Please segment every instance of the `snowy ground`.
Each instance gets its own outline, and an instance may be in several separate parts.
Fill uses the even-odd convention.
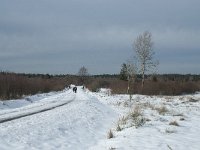
[[[74,93],[70,90],[65,90],[60,92],[36,95],[19,100],[7,101],[0,101],[0,120],[18,115],[27,114],[38,111],[47,110],[43,112],[6,122],[0,123],[0,150],[41,149],[53,150],[57,149],[70,150],[109,150],[113,149],[128,150],[153,150],[157,149],[168,150],[200,150],[200,94],[188,95],[172,97],[164,96],[149,96],[133,95],[131,101],[129,95],[111,95],[109,91],[104,89],[97,93],[93,93],[89,91],[84,91],[78,86],[78,93]],[[108,130],[111,130],[114,136],[113,138],[107,139]],[[58,107],[61,103],[66,105]]]
[[[121,116],[112,129],[115,138],[100,140],[97,145],[91,148],[97,150],[105,149],[136,150],[158,150],[156,149],[165,150],[200,150],[200,94],[177,96],[172,97],[166,96],[149,96],[133,95],[131,102],[128,95],[119,95],[105,96],[105,94],[97,93],[96,94],[90,93],[96,96],[101,102],[111,106],[118,112],[121,113]],[[136,116],[138,111],[141,115]]]

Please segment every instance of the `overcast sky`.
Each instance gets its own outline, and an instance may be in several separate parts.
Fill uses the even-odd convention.
[[[66,73],[73,74],[77,73],[80,67],[85,66],[88,70],[90,74],[115,73],[119,73],[122,63],[133,57],[133,51],[132,44],[137,36],[147,30],[152,33],[152,39],[154,43],[155,57],[160,63],[158,69],[158,73],[191,73],[200,74],[200,0],[0,0],[0,69],[17,72],[61,74]]]

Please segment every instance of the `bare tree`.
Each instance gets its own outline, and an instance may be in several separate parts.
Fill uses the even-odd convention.
[[[133,82],[136,77],[137,72],[137,68],[135,64],[134,65],[131,61],[127,61],[126,66],[126,70],[127,68],[126,73],[128,83],[127,88],[127,94],[130,94],[129,89],[130,91],[130,84],[132,80]]]
[[[133,46],[136,54],[136,59],[137,57],[140,67],[140,71],[142,75],[142,91],[143,89],[145,77],[145,73],[153,69],[157,66],[158,62],[154,61],[153,60],[153,55],[156,53],[153,50],[152,34],[150,32],[146,31],[144,33],[138,36],[134,42]]]
[[[86,67],[84,67],[84,66],[80,68],[78,74],[80,76],[87,76],[88,75],[88,71]]]
[[[78,75],[80,80],[80,84],[85,84],[86,77],[89,75],[87,68],[83,66],[83,67],[80,68],[78,72]]]

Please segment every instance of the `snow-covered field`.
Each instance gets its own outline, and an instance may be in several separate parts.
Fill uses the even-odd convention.
[[[167,96],[151,96],[133,95],[131,101],[129,95],[112,95],[109,90],[103,89],[97,93],[93,93],[87,90],[84,91],[78,86],[78,92],[74,93],[70,90],[66,90],[59,92],[30,96],[20,100],[4,101],[0,101],[0,121],[4,119],[13,118],[17,115],[20,118],[9,121],[0,123],[0,150],[40,149],[55,150],[108,150],[114,149],[127,150],[155,150],[159,149],[166,150],[200,150],[200,94],[177,96],[173,97]],[[110,130],[113,134],[113,137],[107,135]],[[23,117],[24,113],[26,115],[32,114],[33,115]]]

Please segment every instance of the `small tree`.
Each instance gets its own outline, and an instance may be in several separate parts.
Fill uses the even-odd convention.
[[[130,96],[130,101],[132,98],[132,96],[130,92],[130,84],[132,80],[133,82],[136,77],[137,72],[137,68],[135,64],[134,64],[129,61],[128,60],[126,65],[127,69],[127,72],[126,70],[128,83],[127,88],[127,94],[131,95]]]
[[[123,63],[122,66],[120,73],[120,79],[123,80],[127,80],[127,64],[125,63]]]
[[[145,73],[150,70],[156,67],[158,63],[158,62],[153,61],[153,55],[156,53],[153,50],[152,34],[149,32],[147,31],[142,34],[138,36],[134,42],[133,46],[136,54],[136,58],[138,59],[141,69],[140,67],[140,71],[142,75],[142,91],[143,89],[145,77]]]
[[[129,89],[130,91],[130,83],[136,76],[137,69],[136,68],[136,64],[135,66],[132,62],[131,64],[131,61],[127,61],[127,63],[123,63],[122,66],[120,73],[120,79],[128,81],[127,90],[127,94],[130,94]]]
[[[83,66],[83,67],[80,68],[78,72],[79,79],[80,81],[79,80],[80,84],[85,84],[86,77],[89,75],[88,72],[87,68]]]

